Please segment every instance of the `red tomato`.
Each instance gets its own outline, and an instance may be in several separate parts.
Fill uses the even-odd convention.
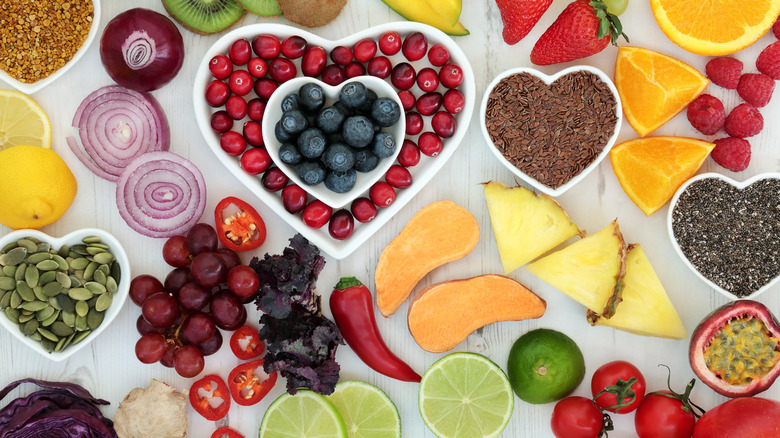
[[[639,369],[628,362],[619,360],[604,364],[595,371],[591,383],[591,390],[596,403],[603,409],[622,414],[634,411],[640,404],[646,389],[646,382]],[[621,401],[627,404],[620,408],[613,408],[618,405],[616,392],[622,392]],[[604,392],[597,397],[595,396],[606,389],[610,392]],[[636,381],[629,386],[632,377]],[[633,396],[633,402],[630,401]]]
[[[636,412],[634,421],[637,434],[641,438],[691,438],[695,422],[695,418],[690,409],[686,410],[682,402],[678,399],[655,393],[651,393],[644,397]],[[670,391],[665,390],[660,392],[671,395]]]
[[[551,419],[551,427],[554,434],[557,438],[596,438],[601,436],[603,425],[603,417],[601,412],[591,399],[579,396],[570,396],[559,401],[554,408]]]
[[[223,379],[217,375],[211,374],[204,377],[194,383],[190,389],[189,396],[189,400],[194,410],[206,419],[212,421],[216,421],[223,418],[227,415],[230,405],[229,390]],[[217,402],[219,398],[222,402]]]
[[[242,364],[234,368],[230,373],[228,379],[228,383],[232,397],[238,405],[247,406],[258,403],[272,389],[276,382],[277,378],[277,372],[266,375],[263,371],[263,360],[260,359]]]
[[[258,330],[250,326],[243,326],[231,334],[230,347],[235,356],[239,359],[244,360],[249,360],[258,357],[264,352],[265,346],[263,342],[259,337]]]
[[[246,438],[242,434],[235,430],[229,427],[225,426],[217,429],[211,436],[211,438]]]
[[[220,240],[225,247],[237,252],[254,250],[262,244],[266,237],[266,229],[263,219],[253,207],[244,201],[234,197],[226,197],[219,202],[215,209],[215,222],[217,234]]]

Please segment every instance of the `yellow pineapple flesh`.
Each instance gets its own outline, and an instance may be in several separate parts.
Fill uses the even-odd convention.
[[[625,242],[615,219],[605,228],[570,245],[563,249],[548,255],[526,266],[525,269],[593,311],[608,319],[612,316],[621,298],[627,251]]]
[[[631,244],[628,248],[622,300],[617,306],[615,314],[609,319],[602,318],[593,311],[588,311],[588,319],[591,324],[608,326],[640,335],[679,339],[687,338],[687,333],[679,316],[642,248],[640,244]]]
[[[535,259],[573,236],[580,234],[579,230],[559,204],[552,198],[543,194],[536,194],[532,191],[520,186],[508,187],[501,183],[492,181],[483,184],[486,201],[499,253],[505,274],[507,274]]]

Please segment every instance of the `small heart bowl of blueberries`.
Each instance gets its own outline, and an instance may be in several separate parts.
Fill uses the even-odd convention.
[[[405,135],[405,120],[400,100],[392,86],[379,78],[362,76],[333,87],[310,77],[299,77],[281,84],[268,101],[262,124],[263,137],[266,149],[276,165],[296,184],[318,199],[334,209],[343,207],[365,192],[384,175],[396,159]]]

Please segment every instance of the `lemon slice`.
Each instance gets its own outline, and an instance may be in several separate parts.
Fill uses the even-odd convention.
[[[348,438],[346,426],[340,414],[334,405],[325,397],[309,390],[298,390],[295,396],[285,393],[274,401],[266,411],[260,425],[259,438],[305,437],[310,438]]]
[[[37,103],[28,96],[18,91],[6,90],[0,90],[0,151],[12,146],[23,145],[29,145],[50,148],[52,139],[51,126],[48,116]]]
[[[327,397],[337,408],[346,424],[349,438],[401,438],[401,422],[397,408],[385,392],[373,385],[360,381],[344,381],[337,384],[334,393]]]

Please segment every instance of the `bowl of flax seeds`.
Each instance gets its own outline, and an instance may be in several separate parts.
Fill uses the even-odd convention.
[[[617,138],[622,122],[622,108],[616,88],[609,77],[600,70],[589,66],[580,65],[571,67],[549,76],[530,68],[515,68],[503,72],[488,85],[480,110],[482,132],[490,149],[503,164],[518,177],[539,191],[552,196],[560,195],[578,183],[606,157]]]

